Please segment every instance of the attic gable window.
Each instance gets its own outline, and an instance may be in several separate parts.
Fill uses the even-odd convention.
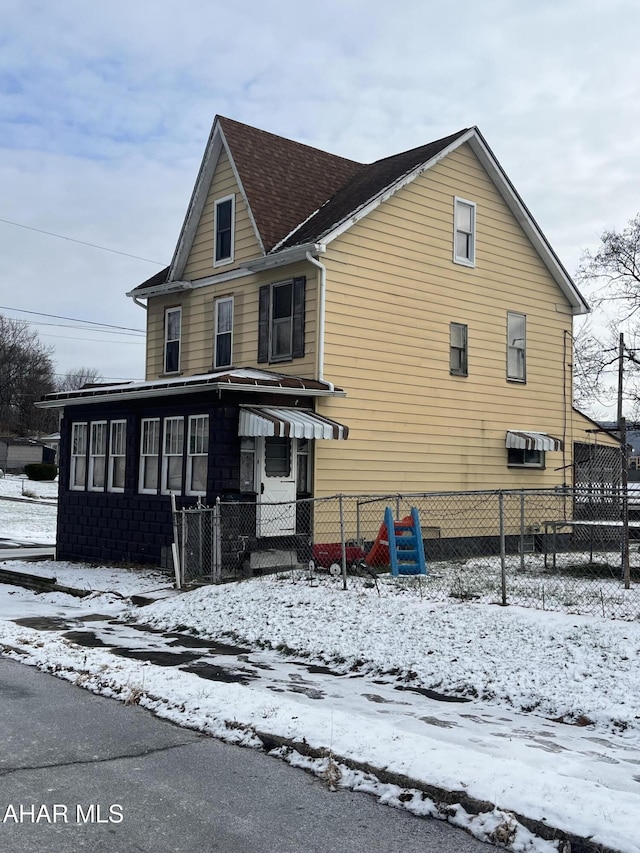
[[[526,382],[526,315],[514,312],[507,312],[507,379],[513,381]]]
[[[454,201],[454,254],[453,259],[455,263],[473,267],[475,263],[475,240],[476,218],[476,207],[475,203],[456,197]]]
[[[235,196],[231,196],[216,200],[214,208],[214,231],[215,235],[214,258],[214,266],[230,263],[233,261],[234,249]]]
[[[259,294],[259,323],[258,362],[281,362],[304,356],[304,328],[306,279],[302,277],[287,281],[261,286]]]
[[[181,307],[167,309],[165,312],[165,346],[164,373],[174,373],[179,372],[180,366],[181,324]]]

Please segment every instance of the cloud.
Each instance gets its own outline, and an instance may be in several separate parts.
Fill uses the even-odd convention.
[[[406,149],[477,123],[569,271],[574,270],[583,249],[595,245],[603,227],[621,227],[639,208],[637,159],[640,59],[635,43],[640,17],[638,4],[629,0],[541,0],[533,5],[512,0],[460,1],[449,6],[412,0],[327,0],[320,4],[303,4],[296,0],[241,0],[231,5],[204,0],[143,0],[88,4],[79,0],[5,0],[0,38],[0,179],[3,189],[0,217],[165,262],[171,257],[215,112],[365,162]],[[4,262],[1,304],[142,328],[144,314],[123,294],[160,267],[0,224],[0,248]],[[88,343],[54,339],[59,370],[94,363],[105,376],[143,376],[142,348],[124,339],[101,340]]]

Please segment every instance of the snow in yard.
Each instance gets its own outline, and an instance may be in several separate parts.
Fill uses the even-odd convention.
[[[58,485],[57,481],[51,482],[30,481],[26,477],[7,475],[0,479],[0,539],[51,545],[55,544]]]
[[[511,816],[516,813],[625,853],[640,853],[640,624],[461,601],[433,602],[412,593],[381,595],[363,584],[343,592],[340,580],[326,576],[312,581],[293,573],[196,590],[136,610],[118,596],[162,588],[169,580],[161,573],[61,563],[5,561],[3,567],[56,576],[61,584],[93,590],[85,600],[0,586],[0,651],[14,658],[43,668],[95,692],[141,705],[175,722],[245,746],[260,747],[263,732],[325,754],[311,757],[287,745],[275,751],[287,761],[311,769],[332,785],[368,791],[387,803],[462,825],[479,838],[502,841],[510,850],[549,853],[560,845],[532,835]],[[423,794],[381,780],[357,767],[365,764],[468,797],[496,804],[496,810],[476,815],[458,805],[444,809]],[[49,617],[49,624],[34,622],[34,617]]]

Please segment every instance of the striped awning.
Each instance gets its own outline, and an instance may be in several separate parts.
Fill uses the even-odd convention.
[[[348,437],[348,427],[329,419],[309,410],[288,408],[260,407],[240,406],[239,435],[250,437],[264,436],[271,437],[283,437],[313,439],[326,439],[343,440]]]
[[[506,434],[506,447],[516,449],[543,451],[560,451],[564,448],[562,440],[541,432],[537,432],[513,430],[509,430]]]

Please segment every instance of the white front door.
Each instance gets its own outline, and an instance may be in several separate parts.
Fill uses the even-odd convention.
[[[284,536],[296,534],[296,468],[294,456],[294,440],[288,438],[266,437],[257,441],[259,485],[257,527],[257,535],[261,537],[270,536]]]

